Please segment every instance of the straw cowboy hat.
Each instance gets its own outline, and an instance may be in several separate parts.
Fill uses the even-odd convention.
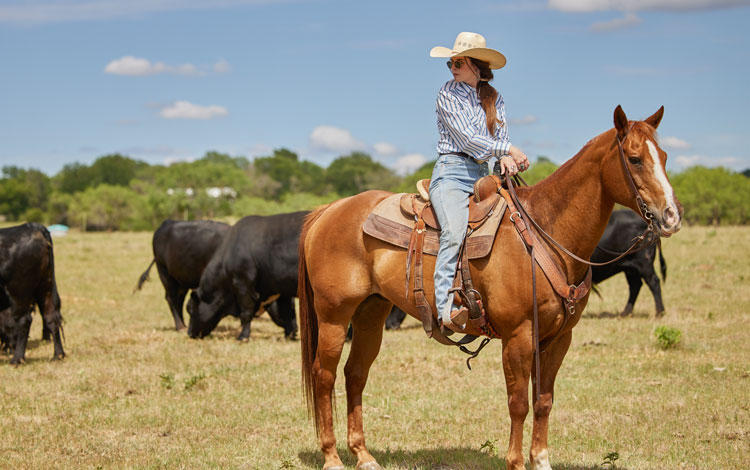
[[[490,69],[501,69],[506,63],[506,59],[503,54],[495,50],[486,47],[486,40],[481,34],[469,32],[461,32],[457,37],[452,49],[440,46],[432,48],[430,52],[430,57],[472,57],[489,63]]]

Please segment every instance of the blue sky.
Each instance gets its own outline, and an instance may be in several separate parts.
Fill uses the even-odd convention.
[[[643,119],[665,105],[665,115],[660,128],[661,145],[669,154],[668,169],[675,171],[697,164],[742,170],[750,167],[750,152],[746,143],[750,97],[748,73],[750,66],[750,0],[511,0],[507,1],[209,0],[0,0],[0,164],[37,168],[52,176],[69,162],[92,163],[98,156],[117,152],[155,164],[197,159],[210,150],[249,157],[269,155],[275,148],[286,147],[325,167],[336,157],[357,149],[403,173],[435,158],[436,129],[434,109],[437,89],[451,77],[442,59],[429,58],[429,49],[438,45],[451,47],[459,31],[479,32],[509,59],[506,67],[496,72],[493,84],[505,97],[511,141],[533,160],[543,154],[559,164],[571,157],[591,138],[611,127],[614,108],[620,103],[630,118]]]

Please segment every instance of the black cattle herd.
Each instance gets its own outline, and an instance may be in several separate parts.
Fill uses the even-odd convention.
[[[209,335],[224,316],[239,317],[242,327],[238,340],[249,340],[251,320],[265,311],[284,332],[285,338],[296,339],[297,324],[293,300],[296,296],[298,272],[298,244],[302,224],[307,211],[268,216],[246,216],[232,226],[215,221],[165,221],[155,232],[153,238],[153,260],[137,282],[136,290],[147,280],[151,267],[156,264],[171,316],[178,331],[186,329],[182,311],[185,297],[191,291],[186,307],[190,317],[187,332],[190,337],[199,338]],[[44,226],[35,222],[0,230],[0,349],[12,354],[11,364],[23,363],[34,310],[38,308],[43,320],[43,339],[54,341],[54,359],[63,359],[63,324],[60,299],[56,284],[52,237]],[[610,265],[593,268],[593,281],[597,283],[624,271],[631,292],[622,315],[630,315],[644,279],[654,296],[657,317],[664,313],[659,279],[653,267],[658,248],[662,277],[666,280],[666,265],[658,243],[652,243]],[[614,212],[599,244],[591,259],[596,262],[612,259],[613,253],[625,251],[634,237],[642,233],[647,223],[628,209]],[[407,314],[395,307],[385,324],[388,329],[398,328]]]

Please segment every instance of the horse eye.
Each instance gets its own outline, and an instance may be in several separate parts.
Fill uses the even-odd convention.
[[[629,162],[634,165],[641,166],[642,164],[642,162],[640,158],[636,157],[629,157]]]

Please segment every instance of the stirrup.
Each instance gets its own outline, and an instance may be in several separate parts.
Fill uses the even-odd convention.
[[[461,333],[464,332],[469,318],[469,312],[467,308],[462,306],[457,309],[453,309],[451,312],[450,319],[446,322],[440,321],[441,328],[441,332],[447,336],[455,332]]]

